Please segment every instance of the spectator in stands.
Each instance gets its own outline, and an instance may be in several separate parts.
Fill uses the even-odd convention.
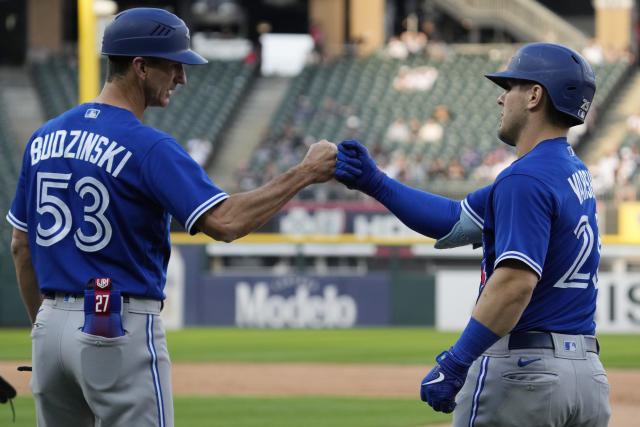
[[[401,34],[400,38],[401,42],[405,44],[409,56],[417,56],[423,54],[427,43],[427,38],[425,34],[421,32],[415,31],[406,31]]]
[[[420,187],[424,186],[426,181],[428,177],[426,168],[423,162],[423,153],[418,152],[408,158],[407,171],[406,176],[407,184]]]
[[[423,142],[432,143],[436,143],[441,141],[444,133],[444,128],[434,117],[430,117],[419,130],[418,141]]]
[[[449,109],[446,105],[442,104],[440,104],[435,106],[433,116],[435,120],[437,120],[440,124],[444,124],[446,122],[451,118],[451,114]]]
[[[347,130],[346,135],[347,139],[357,139],[359,135],[361,121],[359,117],[355,113],[355,111],[346,110],[350,112],[349,113],[345,122]]]
[[[422,30],[425,34],[428,41],[426,45],[425,53],[429,58],[441,61],[449,54],[449,48],[443,39],[437,27],[436,23],[432,20],[425,20],[422,25]]]
[[[388,44],[387,42],[386,52],[390,58],[403,60],[407,58],[409,54],[409,50],[403,41],[401,41],[399,37],[395,36],[390,38]]]
[[[618,203],[636,200],[637,192],[636,186],[633,183],[633,178],[636,172],[639,160],[638,155],[637,146],[634,146],[636,149],[635,153],[632,147],[626,146],[621,148],[619,152],[620,156],[620,161],[616,170],[616,175],[615,179],[616,183],[615,189],[614,202]]]
[[[416,141],[418,138],[419,133],[422,125],[419,119],[415,117],[413,117],[409,122],[409,126],[411,134],[411,141]]]
[[[635,153],[632,147],[627,146],[620,148],[620,160],[616,172],[616,185],[628,185],[638,166],[639,159],[637,151],[637,145]]]
[[[428,176],[430,180],[441,178],[447,178],[448,171],[446,166],[444,162],[440,157],[436,157],[432,162],[428,170]]]
[[[492,151],[483,159],[482,163],[473,173],[473,178],[477,180],[495,180],[501,171],[515,161],[516,157],[514,153],[506,148],[504,145],[500,145]]]
[[[466,173],[464,169],[461,165],[458,160],[454,158],[449,162],[448,167],[448,178],[453,179],[462,179],[465,177]]]
[[[593,65],[601,64],[605,61],[605,57],[604,52],[601,46],[596,39],[591,39],[587,45],[583,49],[581,53],[587,61]]]
[[[385,137],[386,140],[392,142],[408,143],[411,137],[411,133],[409,128],[407,124],[403,118],[399,117],[395,121],[391,123],[386,132]]]
[[[407,159],[405,154],[403,150],[397,149],[392,152],[391,156],[391,160],[384,170],[385,173],[390,177],[397,180],[403,181],[406,179],[407,163]]]
[[[193,138],[187,141],[186,146],[188,154],[202,167],[206,166],[207,163],[212,152],[212,144],[210,140],[204,137],[197,138]]]
[[[636,134],[640,134],[640,113],[636,113],[636,114],[629,116],[627,120],[627,126],[628,130]]]
[[[320,23],[315,21],[311,25],[309,33],[313,40],[314,44],[313,50],[316,55],[322,60],[325,56],[324,32]]]
[[[460,155],[460,163],[463,168],[468,171],[469,170],[476,167],[481,161],[481,157],[477,150],[472,146],[466,145],[463,149]]]
[[[616,179],[616,171],[620,162],[620,160],[616,149],[614,148],[605,155],[599,158],[598,162],[592,168],[592,177],[594,190],[597,197],[606,194],[613,189]]]
[[[438,77],[438,70],[432,67],[424,66],[414,68],[410,68],[402,65],[393,81],[393,88],[400,91],[426,91],[431,89]]]
[[[442,39],[435,23],[433,20],[428,19],[423,22],[421,26],[422,31],[425,35],[429,43],[434,42],[440,42]]]

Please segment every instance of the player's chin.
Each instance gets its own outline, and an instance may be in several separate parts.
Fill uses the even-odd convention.
[[[154,104],[153,106],[162,107],[166,107],[169,105],[170,101],[170,97],[168,96],[160,98]]]

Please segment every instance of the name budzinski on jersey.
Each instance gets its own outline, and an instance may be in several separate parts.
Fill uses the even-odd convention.
[[[116,178],[132,155],[126,148],[104,136],[96,133],[79,130],[57,130],[34,138],[30,146],[31,166],[41,161],[54,158],[69,158],[86,161],[105,169],[104,170]]]

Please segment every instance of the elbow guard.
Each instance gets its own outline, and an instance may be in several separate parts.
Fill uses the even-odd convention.
[[[474,248],[478,247],[482,245],[482,229],[469,215],[463,208],[460,214],[459,220],[454,225],[448,234],[437,240],[435,244],[435,249],[445,249],[458,247],[472,244]]]

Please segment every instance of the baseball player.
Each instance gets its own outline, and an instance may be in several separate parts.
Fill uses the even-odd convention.
[[[596,202],[589,172],[566,141],[568,128],[584,122],[595,92],[595,78],[592,68],[580,55],[565,47],[553,44],[536,43],[524,46],[515,53],[506,70],[485,76],[506,90],[497,100],[503,111],[498,136],[504,142],[515,147],[518,159],[502,172],[492,185],[471,194],[461,204],[403,186],[379,171],[363,146],[353,140],[340,143],[335,177],[348,186],[371,194],[415,230],[439,239],[436,247],[450,247],[470,243],[482,245],[484,255],[479,297],[468,324],[456,344],[436,357],[437,364],[421,382],[420,397],[437,411],[454,412],[453,426],[606,426],[610,415],[608,379],[600,361],[594,319],[598,280],[597,273],[601,247],[596,214]]]
[[[337,148],[326,140],[313,144],[300,164],[256,190],[231,196],[218,189],[170,135],[140,124],[146,106],[167,106],[177,84],[187,84],[183,64],[205,64],[206,60],[189,49],[189,30],[180,18],[162,9],[138,8],[121,11],[105,29],[101,53],[108,56],[107,81],[98,97],[48,122],[35,132],[26,148],[16,194],[6,219],[15,227],[11,244],[20,291],[32,323],[33,369],[31,388],[36,402],[37,426],[174,426],[169,357],[164,330],[160,319],[167,266],[170,253],[169,228],[171,216],[177,219],[191,235],[201,231],[215,239],[229,242],[260,227],[300,190],[309,184],[327,181],[333,176]]]

